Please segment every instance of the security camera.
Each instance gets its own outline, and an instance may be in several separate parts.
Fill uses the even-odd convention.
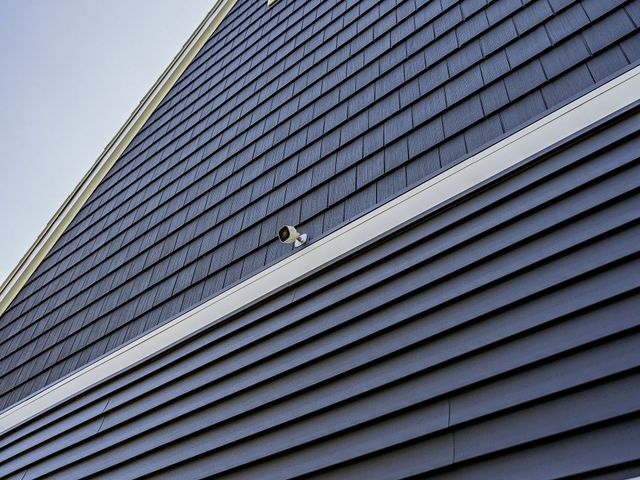
[[[294,247],[299,247],[304,244],[307,240],[307,234],[300,234],[294,226],[285,225],[279,229],[278,234],[278,238],[280,242],[288,244],[294,243]]]

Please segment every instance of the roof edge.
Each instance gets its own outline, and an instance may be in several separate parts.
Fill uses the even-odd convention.
[[[159,353],[201,330],[234,314],[284,287],[299,281],[309,274],[403,226],[448,201],[508,171],[524,161],[542,153],[640,100],[640,66],[636,66],[513,133],[421,183],[356,219],[351,221],[259,272],[166,323],[146,333],[13,405],[0,413],[0,437],[6,433],[80,393]]]
[[[16,266],[0,286],[0,314],[1,316],[26,283],[78,212],[155,110],[165,96],[194,58],[237,1],[238,0],[217,0],[205,18],[188,39],[177,54],[106,147],[61,206],[56,212]]]

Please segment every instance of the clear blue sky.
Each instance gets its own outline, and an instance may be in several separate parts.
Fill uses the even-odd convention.
[[[98,156],[212,6],[215,0],[1,0],[0,8],[0,284],[12,270],[54,213]]]

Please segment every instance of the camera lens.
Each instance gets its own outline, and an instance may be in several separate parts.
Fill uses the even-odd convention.
[[[279,236],[282,241],[286,241],[289,238],[290,234],[289,229],[285,226],[286,227],[282,227],[279,232]]]

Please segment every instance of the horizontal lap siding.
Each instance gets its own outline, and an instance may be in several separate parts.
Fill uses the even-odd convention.
[[[0,465],[0,476],[23,478],[337,478],[400,479],[427,475],[431,478],[603,478],[618,470],[628,472],[640,460],[636,446],[640,438],[640,295],[640,113],[630,112],[489,185],[435,210],[397,234],[382,240],[145,363],[98,386],[0,438],[5,461]]]
[[[458,2],[410,0],[281,1],[269,8],[258,0],[237,3],[70,225],[0,320],[0,409],[5,408],[289,254],[291,247],[276,242],[275,233],[281,224],[296,224],[314,239],[521,126],[640,60],[640,0],[578,1],[463,0]]]

